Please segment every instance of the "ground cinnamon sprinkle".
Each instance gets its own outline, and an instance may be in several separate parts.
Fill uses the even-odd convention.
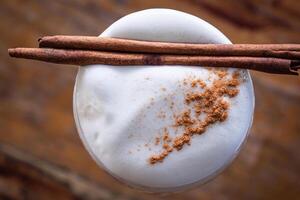
[[[169,143],[173,140],[172,139],[169,135],[168,129],[166,128],[164,128],[163,141],[167,143]]]
[[[220,70],[216,70],[215,73],[220,77],[218,78],[223,78],[228,75],[228,73],[226,69],[222,70],[223,69],[218,69]]]
[[[192,136],[203,134],[209,126],[218,122],[222,122],[226,120],[228,116],[229,103],[223,99],[226,97],[232,98],[239,94],[238,87],[240,83],[240,75],[238,71],[235,71],[228,79],[228,74],[227,70],[211,70],[218,77],[209,88],[202,80],[193,78],[183,80],[183,84],[185,87],[189,86],[194,89],[185,94],[185,102],[188,107],[179,114],[174,116],[174,127],[182,127],[184,131],[173,139],[170,138],[167,129],[164,130],[162,152],[157,155],[152,155],[149,159],[149,164],[155,164],[162,161],[175,149],[178,151],[182,149],[186,145],[191,145]],[[203,91],[194,90],[198,85]],[[200,119],[200,115],[205,115],[205,117]],[[158,145],[160,141],[156,139],[156,144]]]
[[[176,117],[176,120],[175,125],[178,126],[184,126],[182,125],[186,126],[194,124],[195,121],[192,119],[191,118],[190,113],[191,115],[191,110],[189,109],[183,112],[183,113]]]
[[[193,80],[192,80],[190,85],[192,86],[190,87],[196,87],[198,84],[202,89],[206,87],[206,83],[203,81],[199,79],[195,79]]]
[[[156,137],[155,140],[155,145],[159,145],[160,141],[160,137]]]
[[[162,111],[158,113],[157,117],[161,119],[167,118],[166,117],[166,113]]]

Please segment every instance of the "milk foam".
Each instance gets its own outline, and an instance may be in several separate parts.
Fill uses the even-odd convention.
[[[154,140],[164,127],[173,125],[173,112],[165,98],[173,100],[176,108],[179,112],[184,106],[184,94],[179,82],[191,75],[199,78],[209,85],[216,78],[208,69],[197,67],[167,66],[130,66],[118,67],[102,65],[82,66],[78,73],[74,95],[74,111],[76,123],[82,139],[86,147],[95,160],[113,175],[129,184],[149,190],[160,191],[169,191],[186,187],[206,180],[211,178],[226,167],[235,156],[246,137],[248,130],[251,125],[254,105],[252,84],[248,71],[241,71],[244,82],[239,86],[240,94],[234,98],[226,100],[230,102],[229,117],[225,122],[215,124],[207,129],[206,133],[193,137],[192,144],[179,151],[175,151],[166,158],[163,163],[150,165],[147,159],[152,155],[161,151],[161,146],[154,145]],[[134,13],[124,17],[116,22],[100,35],[103,37],[113,37],[157,41],[201,43],[231,43],[224,35],[210,24],[194,16],[182,12],[166,9],[151,9]],[[166,118],[162,119],[157,116],[163,110],[166,114]],[[176,132],[170,128],[170,135],[175,136]],[[230,69],[230,73],[234,70]]]

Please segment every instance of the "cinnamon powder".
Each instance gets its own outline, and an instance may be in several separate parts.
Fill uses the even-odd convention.
[[[155,164],[162,161],[175,149],[178,151],[183,149],[185,145],[191,145],[192,136],[204,134],[208,127],[216,123],[224,122],[228,117],[228,110],[230,106],[228,102],[224,100],[224,97],[234,98],[239,92],[238,87],[240,83],[240,75],[238,71],[235,71],[228,79],[228,74],[227,70],[211,70],[218,77],[209,88],[202,80],[193,78],[183,80],[183,85],[186,87],[191,87],[185,95],[185,104],[189,107],[177,115],[174,115],[174,127],[183,128],[183,132],[173,139],[170,138],[166,128],[164,130],[162,149],[162,152],[156,155],[152,155],[149,159],[149,164]],[[204,114],[204,118],[200,119],[200,115]]]

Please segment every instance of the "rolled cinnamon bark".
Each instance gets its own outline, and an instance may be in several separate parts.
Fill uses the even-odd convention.
[[[212,57],[206,56],[184,55],[171,55],[131,53],[101,52],[103,51],[72,50],[40,48],[17,48],[8,50],[10,56],[20,58],[31,59],[54,63],[61,64],[80,65],[101,64],[122,66],[127,65],[182,65],[195,66],[234,68],[247,69],[276,74],[282,74],[299,75],[295,70],[299,69],[300,61],[298,60],[291,60],[276,58],[241,57]]]
[[[43,48],[77,49],[86,50],[115,51],[121,52],[142,53],[169,54],[195,55],[202,56],[235,56],[258,57],[268,57],[292,59],[300,59],[300,44],[202,44],[180,43],[174,43],[147,41],[143,41],[123,39],[102,37],[80,36],[67,36],[59,35],[57,36],[46,36],[39,39],[39,46]]]

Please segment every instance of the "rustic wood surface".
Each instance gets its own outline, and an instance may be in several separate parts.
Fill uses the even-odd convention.
[[[205,185],[186,192],[166,196],[145,194],[129,188],[119,183],[98,167],[85,150],[76,132],[72,112],[72,93],[77,67],[65,67],[33,61],[12,59],[7,56],[7,48],[18,46],[36,47],[36,39],[41,36],[58,34],[81,35],[97,35],[117,19],[131,12],[152,7],[165,7],[185,11],[205,19],[218,27],[235,43],[300,43],[300,0],[294,0],[224,0],[110,0],[59,0],[51,1],[29,0],[2,0],[0,4],[0,141],[0,199],[146,199],[192,199],[300,199],[300,193],[300,82],[299,77],[277,76],[260,73],[252,73],[256,97],[256,104],[254,121],[249,138],[238,157],[228,169],[214,180]]]

